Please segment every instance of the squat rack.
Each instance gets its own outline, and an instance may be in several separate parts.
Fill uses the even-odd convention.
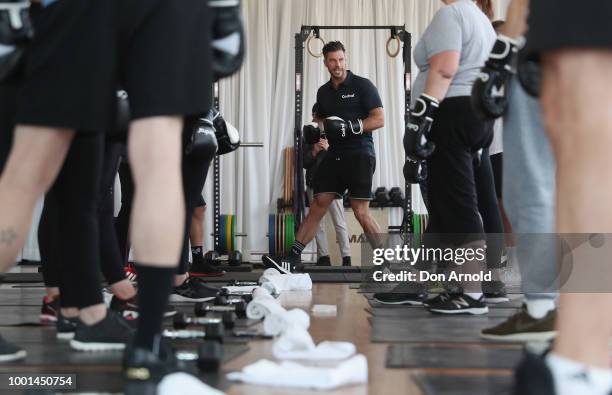
[[[302,148],[303,140],[302,131],[303,97],[302,89],[304,77],[304,55],[305,43],[307,43],[309,53],[315,57],[310,48],[310,39],[315,38],[321,40],[320,31],[325,29],[344,30],[389,30],[391,35],[387,44],[387,53],[393,57],[398,55],[400,51],[392,55],[389,51],[389,43],[394,39],[402,41],[402,56],[404,68],[405,109],[404,122],[408,121],[410,114],[411,80],[411,33],[407,31],[405,25],[399,26],[390,25],[384,26],[371,25],[361,26],[304,25],[302,24],[300,32],[295,35],[295,126],[294,131],[295,163],[295,170],[296,174],[294,188],[293,210],[295,214],[296,227],[299,227],[303,220],[305,207],[303,163],[303,155]],[[401,228],[401,233],[412,233],[412,202],[411,197],[412,185],[405,183],[405,203],[403,207],[403,218]]]

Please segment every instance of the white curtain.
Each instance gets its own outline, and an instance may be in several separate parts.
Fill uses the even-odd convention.
[[[294,92],[295,34],[299,32],[301,25],[404,25],[411,34],[413,48],[442,2],[437,0],[243,0],[243,14],[247,37],[247,57],[242,70],[235,76],[220,82],[220,109],[226,119],[237,127],[244,142],[264,142],[264,148],[241,148],[237,152],[221,157],[221,213],[235,213],[238,218],[237,229],[248,234],[247,238],[239,240],[239,248],[244,252],[267,250],[267,215],[275,212],[276,200],[282,193],[283,171],[283,148],[293,145],[294,111]],[[378,87],[385,109],[385,127],[373,134],[378,163],[372,187],[402,186],[403,151],[401,143],[404,110],[403,69],[401,57],[389,58],[384,48],[390,32],[383,30],[325,30],[320,32],[325,41],[340,40],[346,45],[349,68],[357,74],[368,78]],[[329,77],[320,58],[313,58],[304,51],[304,122],[308,121],[317,90]],[[209,206],[206,222],[207,236],[212,228],[212,166],[204,194]],[[24,258],[35,259],[37,255],[36,237],[31,236],[24,250]],[[417,187],[413,188],[413,205],[416,212],[425,212]],[[498,0],[495,5],[497,19],[503,18],[508,0]],[[390,223],[397,226],[401,220],[399,209],[393,209]],[[417,75],[417,68],[412,64],[412,79]],[[213,239],[209,237],[205,246],[211,248]]]

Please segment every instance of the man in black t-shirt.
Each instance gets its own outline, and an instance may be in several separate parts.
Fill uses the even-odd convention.
[[[328,42],[323,48],[324,62],[331,76],[330,80],[318,89],[314,115],[314,120],[325,134],[330,144],[329,152],[321,164],[314,186],[314,198],[309,212],[297,233],[296,238],[288,257],[280,258],[263,255],[263,263],[268,267],[275,268],[285,273],[301,269],[300,257],[304,247],[315,237],[320,221],[334,199],[341,199],[345,190],[348,190],[352,208],[356,218],[373,246],[378,247],[377,235],[381,233],[379,226],[369,212],[369,201],[371,200],[372,180],[376,164],[372,132],[384,126],[384,112],[381,99],[375,86],[367,79],[356,75],[346,68],[345,48],[341,42]]]

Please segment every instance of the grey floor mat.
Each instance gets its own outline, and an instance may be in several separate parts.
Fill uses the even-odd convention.
[[[414,378],[425,395],[511,395],[512,375],[486,376],[473,376],[419,375]]]
[[[518,296],[513,296],[509,302],[500,303],[494,304],[488,304],[489,309],[517,309],[521,307],[523,302],[522,297]],[[416,308],[420,308],[423,306],[397,305],[392,305],[384,304],[380,303],[373,299],[371,295],[364,295],[368,300],[369,305],[373,308],[388,309]]]
[[[430,317],[433,315],[423,307],[419,308],[410,307],[400,308],[381,308],[379,307],[375,308],[369,307],[364,310],[375,317],[380,318],[412,319],[415,318],[425,318]],[[502,317],[508,317],[514,314],[518,310],[514,309],[490,309],[487,317],[497,318]]]
[[[458,347],[403,344],[396,344],[388,346],[386,357],[386,368],[427,368],[456,369],[513,369],[521,358],[522,352],[521,347],[511,348],[496,348],[477,346],[464,346]]]

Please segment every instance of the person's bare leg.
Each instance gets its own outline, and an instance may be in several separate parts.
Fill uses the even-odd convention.
[[[34,207],[39,198],[47,191],[57,176],[70,146],[74,132],[67,129],[56,129],[21,125],[16,128],[13,146],[5,168],[0,178],[0,272],[6,271],[14,262],[19,250],[23,245],[32,220],[32,215]]]
[[[117,297],[122,300],[128,300],[132,298],[136,295],[136,290],[130,281],[126,278],[110,285],[111,292]]]
[[[60,296],[60,294],[59,287],[47,287],[46,290],[46,295],[48,298],[55,299]]]
[[[296,240],[306,245],[314,238],[318,230],[320,221],[326,213],[328,208],[334,200],[335,195],[331,193],[320,193],[315,196],[313,200],[309,211],[298,231],[296,235]]]
[[[205,215],[206,206],[199,206],[194,209],[192,216],[192,220],[190,230],[190,241],[192,246],[202,246],[204,239],[204,225],[203,223]]]
[[[370,201],[368,200],[351,199],[350,201],[352,209],[356,218],[360,224],[372,248],[381,248],[382,244],[381,229],[375,219],[371,216],[369,208]]]
[[[178,264],[182,242],[185,211],[181,180],[181,139],[182,119],[177,117],[157,117],[133,121],[130,129],[129,142],[129,155],[134,177],[135,191],[130,234],[135,261],[146,265],[162,267],[172,267]]]
[[[612,145],[612,113],[610,109],[612,102],[612,51],[586,50],[565,50],[545,55],[543,61],[542,107],[547,131],[550,137],[557,163],[557,233],[612,233],[612,216],[608,215],[612,198],[612,183],[606,181],[606,175],[612,171],[612,163],[609,158],[609,150]],[[565,294],[561,296],[559,305],[558,334],[553,351],[562,356],[591,366],[610,369],[608,344],[612,331],[612,315],[601,313],[609,311],[612,306],[612,294]]]

